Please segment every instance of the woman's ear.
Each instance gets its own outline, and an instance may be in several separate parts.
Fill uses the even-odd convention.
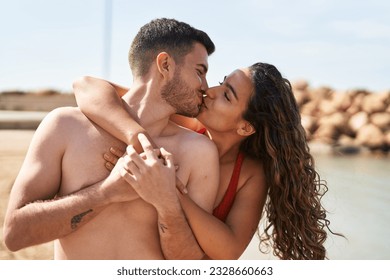
[[[246,120],[241,120],[237,129],[237,134],[239,134],[241,136],[246,137],[251,135],[255,133],[256,131],[252,124],[251,124],[247,121]]]
[[[172,58],[169,54],[165,52],[162,52],[158,54],[156,60],[157,68],[159,72],[162,76],[166,78],[170,78],[173,76],[174,70],[174,62]]]

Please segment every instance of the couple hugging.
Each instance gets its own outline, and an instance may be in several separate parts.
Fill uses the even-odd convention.
[[[173,19],[162,18],[153,20],[142,27],[132,42],[129,53],[129,61],[134,81],[129,89],[97,78],[84,77],[74,82],[74,90],[78,106],[55,109],[46,116],[35,133],[23,164],[13,186],[4,224],[4,240],[8,249],[13,251],[54,240],[54,259],[239,259],[256,232],[262,215],[266,221],[264,232],[258,232],[261,245],[266,244],[279,259],[326,259],[325,243],[329,221],[320,200],[327,188],[320,179],[309,151],[296,102],[290,84],[272,64],[260,63],[238,69],[227,75],[219,85],[211,87],[207,84],[208,58],[215,50],[214,44],[206,33],[187,24]]]

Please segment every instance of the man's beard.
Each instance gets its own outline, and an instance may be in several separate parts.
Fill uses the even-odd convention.
[[[177,114],[182,115],[188,117],[196,117],[199,113],[199,106],[195,100],[196,94],[195,90],[191,90],[187,85],[180,77],[180,76],[176,70],[173,78],[162,88],[161,93],[161,97],[171,106],[175,109]]]

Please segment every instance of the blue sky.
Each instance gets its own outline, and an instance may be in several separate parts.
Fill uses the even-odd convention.
[[[365,88],[372,91],[390,89],[390,1],[386,0],[271,0],[230,0],[164,1],[150,0],[140,1],[112,0],[112,23],[110,60],[109,67],[104,72],[105,35],[105,0],[0,0],[0,91],[14,89],[31,90],[49,88],[70,92],[73,79],[85,75],[89,75],[108,78],[114,82],[130,86],[132,79],[127,60],[129,45],[140,27],[156,17],[169,17],[184,21],[207,32],[216,44],[216,51],[209,59],[210,70],[208,76],[209,84],[214,85],[235,69],[260,61],[271,63],[278,67],[284,76],[292,81],[301,78],[307,79],[311,86],[329,86],[336,89]]]

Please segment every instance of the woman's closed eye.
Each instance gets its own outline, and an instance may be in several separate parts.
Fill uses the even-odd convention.
[[[224,90],[224,95],[225,99],[229,101],[230,102],[231,101],[229,97],[227,92],[225,91]],[[222,86],[223,84],[223,82],[219,82],[219,85]]]
[[[230,103],[230,100],[227,93],[225,92],[224,91],[224,95],[227,101],[228,100]]]

